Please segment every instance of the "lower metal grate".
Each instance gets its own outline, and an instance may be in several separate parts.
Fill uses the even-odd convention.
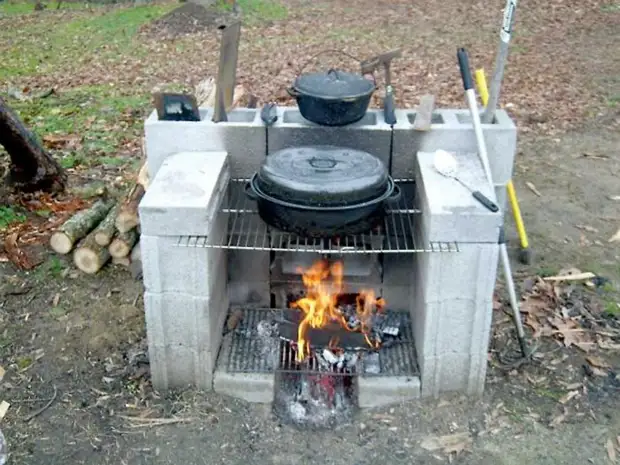
[[[289,341],[281,340],[277,331],[277,322],[289,320],[286,315],[295,310],[288,309],[241,309],[243,317],[231,336],[230,350],[227,356],[226,370],[231,373],[263,373],[288,372],[319,374],[377,376],[419,376],[419,371],[415,351],[410,315],[406,312],[386,311],[386,322],[391,326],[397,326],[401,329],[399,337],[387,342],[377,351],[346,351],[344,364],[328,366],[321,362],[321,356],[314,351],[311,357],[302,364],[295,363],[296,347]],[[355,356],[356,363],[350,363]]]

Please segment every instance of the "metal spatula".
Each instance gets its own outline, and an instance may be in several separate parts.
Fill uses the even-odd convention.
[[[499,207],[481,192],[473,190],[460,179],[457,177],[458,165],[457,159],[451,154],[443,150],[438,150],[435,152],[434,163],[435,169],[442,175],[456,180],[471,192],[474,198],[489,210],[496,213],[499,209]]]

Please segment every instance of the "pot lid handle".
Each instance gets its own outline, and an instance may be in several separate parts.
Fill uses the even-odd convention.
[[[339,163],[331,157],[326,157],[322,158],[316,157],[312,157],[309,161],[310,165],[318,170],[328,170],[335,167]]]

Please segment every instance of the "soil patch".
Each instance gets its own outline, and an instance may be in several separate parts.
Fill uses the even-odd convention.
[[[160,18],[145,27],[144,33],[155,36],[173,37],[198,33],[211,30],[222,29],[238,18],[233,12],[225,11],[213,4],[208,6],[204,6],[191,2],[187,2]]]

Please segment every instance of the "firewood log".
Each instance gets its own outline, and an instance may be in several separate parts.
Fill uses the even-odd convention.
[[[111,208],[107,215],[99,224],[95,229],[95,240],[98,245],[104,246],[108,246],[112,241],[116,232],[115,222],[121,205],[117,204],[112,208]]]
[[[129,268],[131,261],[129,257],[112,257],[112,260],[111,260],[114,265],[117,265]]]
[[[74,244],[90,232],[103,220],[114,204],[113,201],[100,199],[93,204],[90,208],[80,211],[70,218],[56,231],[52,235],[50,239],[50,246],[56,252],[62,254],[68,254],[72,249]]]
[[[142,278],[142,267],[141,254],[140,241],[138,240],[136,244],[132,250],[130,256],[131,263],[129,268],[133,278],[137,280]]]
[[[121,233],[125,233],[136,227],[139,223],[138,206],[145,192],[145,189],[142,184],[136,183],[131,190],[121,206],[115,222],[117,230]]]
[[[116,235],[109,246],[109,252],[112,257],[126,257],[131,252],[133,247],[137,241],[139,237],[137,232],[135,228],[123,233],[119,231],[117,235]]]
[[[110,254],[107,247],[98,245],[95,239],[94,230],[82,240],[75,249],[73,256],[74,262],[78,269],[88,274],[96,274],[110,258]]]

